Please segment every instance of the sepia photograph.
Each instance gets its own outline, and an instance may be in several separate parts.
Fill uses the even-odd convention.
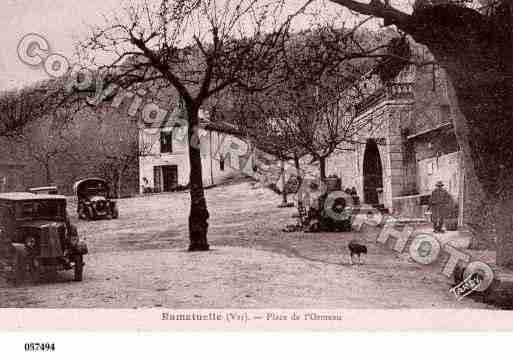
[[[513,2],[504,0],[3,0],[0,6],[1,43],[0,62],[0,304],[1,328],[106,328],[233,328],[272,328],[365,329],[396,328],[513,329],[513,147]],[[51,351],[51,345],[40,343],[25,351]]]

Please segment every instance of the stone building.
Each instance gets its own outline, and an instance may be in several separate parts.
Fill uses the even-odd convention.
[[[353,150],[336,153],[328,160],[328,174],[335,174],[341,177],[343,187],[355,187],[363,202],[373,205],[401,217],[414,218],[423,218],[429,201],[429,195],[439,180],[443,181],[453,200],[452,216],[457,217],[460,224],[463,223],[465,176],[464,165],[453,127],[454,105],[450,103],[447,92],[447,79],[443,70],[434,63],[423,67],[411,65],[406,68],[392,81],[385,84],[381,83],[378,74],[371,71],[361,79],[359,86],[367,91],[367,95],[359,102],[354,105],[353,115],[367,122],[365,127],[354,140]]]

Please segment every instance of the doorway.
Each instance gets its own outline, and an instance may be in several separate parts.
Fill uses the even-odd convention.
[[[374,139],[368,139],[366,145],[364,154],[363,169],[364,201],[368,204],[380,204],[381,200],[381,195],[383,192],[383,177],[382,164],[377,143]]]

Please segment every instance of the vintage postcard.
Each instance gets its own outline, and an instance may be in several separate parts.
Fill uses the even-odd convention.
[[[0,62],[0,330],[216,330],[266,329],[376,330],[513,330],[513,39],[513,2],[504,0],[3,0],[0,9],[2,50]],[[52,343],[27,343],[26,351],[52,351]]]

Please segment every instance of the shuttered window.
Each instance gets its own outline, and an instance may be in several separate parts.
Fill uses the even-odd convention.
[[[172,153],[172,132],[170,131],[162,131],[160,135],[161,153]]]

